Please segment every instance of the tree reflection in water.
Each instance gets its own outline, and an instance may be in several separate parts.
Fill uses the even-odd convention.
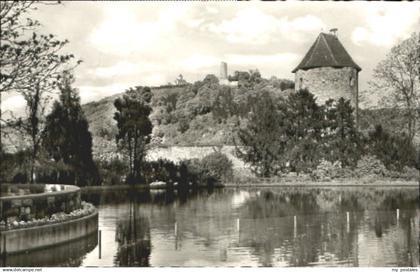
[[[418,253],[418,190],[409,189],[347,188],[272,188],[224,189],[211,192],[149,192],[126,190],[101,192],[99,197],[90,193],[85,196],[98,201],[102,223],[115,222],[116,251],[112,253],[114,257],[114,265],[123,266],[256,266],[415,266],[419,264]],[[153,251],[151,251],[151,239],[153,239]]]
[[[418,198],[415,194],[369,191],[369,190],[354,192],[347,190],[287,190],[274,192],[269,190],[260,192],[256,197],[249,198],[240,209],[241,228],[240,233],[240,246],[253,248],[253,254],[259,259],[259,263],[264,266],[283,265],[299,266],[318,265],[329,265],[358,266],[360,253],[358,240],[361,222],[367,221],[376,234],[376,238],[381,239],[384,233],[395,232],[396,227],[396,218],[391,211],[396,207],[401,207],[401,216],[399,220],[405,220],[402,225],[404,229],[399,232],[406,234],[405,238],[395,239],[393,244],[399,265],[418,264],[418,257],[413,257],[416,252],[413,231],[415,216],[414,203]]]
[[[117,224],[116,231],[116,235],[115,239],[118,244],[117,252],[115,258],[115,264],[118,266],[139,266],[144,267],[149,266],[149,258],[151,251],[150,223],[148,218],[143,216],[139,212],[139,205],[131,199],[129,203],[129,209],[127,217],[122,218]]]

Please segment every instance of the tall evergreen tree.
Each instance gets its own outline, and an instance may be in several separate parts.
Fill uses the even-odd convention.
[[[282,111],[278,108],[283,104],[279,101],[274,101],[268,92],[264,92],[255,100],[248,118],[248,123],[246,127],[239,130],[237,134],[239,142],[236,144],[237,156],[250,165],[253,172],[260,176],[266,177],[277,174],[283,164],[282,157],[287,139],[283,137],[281,131],[284,126],[285,119],[282,115]]]
[[[61,93],[59,97],[59,101],[55,101],[51,112],[47,117],[43,140],[43,145],[49,156],[56,162],[61,162],[71,167],[71,172],[60,173],[66,175],[68,179],[73,180],[74,184],[81,186],[90,185],[96,185],[99,181],[99,177],[97,169],[92,157],[92,138],[88,128],[88,123],[81,108],[80,101],[77,90],[71,87],[73,80],[71,76],[67,73],[59,86]]]
[[[287,150],[287,159],[289,162],[291,170],[298,172],[309,170],[317,165],[320,159],[321,159],[319,150],[322,136],[323,122],[323,113],[321,107],[317,105],[314,95],[305,89],[290,94],[287,100],[286,115],[288,122],[286,133],[288,139],[289,138]]]
[[[341,98],[335,103],[333,99],[326,102],[324,108],[325,112],[324,143],[325,158],[331,162],[339,161],[343,167],[348,166],[355,166],[362,153],[362,147],[361,138],[357,131],[353,112],[354,110],[350,104],[350,101],[343,98]]]
[[[130,183],[141,179],[141,164],[146,154],[146,149],[147,145],[150,141],[150,135],[152,131],[152,125],[150,121],[149,116],[152,110],[149,104],[151,100],[151,92],[149,88],[136,88],[138,89],[129,90],[122,98],[118,98],[115,100],[114,105],[117,110],[114,115],[114,118],[117,122],[118,132],[116,138],[117,143],[128,157],[130,171],[128,180]]]

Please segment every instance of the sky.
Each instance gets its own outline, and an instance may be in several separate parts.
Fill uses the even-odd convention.
[[[219,74],[220,61],[228,62],[228,71],[258,69],[265,78],[273,77],[295,79],[292,71],[301,60],[320,32],[327,32],[332,28],[338,28],[338,37],[357,64],[362,67],[359,86],[361,92],[368,90],[368,82],[371,78],[373,69],[386,55],[392,46],[409,37],[412,32],[420,30],[420,2],[255,2],[167,2],[163,1],[141,2],[130,1],[80,2],[64,2],[60,5],[42,5],[30,15],[42,22],[41,32],[54,34],[71,42],[64,49],[84,61],[75,71],[76,81],[74,85],[79,89],[82,104],[121,92],[132,86],[156,86],[173,82],[180,73],[189,82],[203,79],[206,74]],[[23,99],[15,94],[6,94],[3,99],[2,110],[12,110],[24,106]]]

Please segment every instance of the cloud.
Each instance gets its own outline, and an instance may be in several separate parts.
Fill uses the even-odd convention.
[[[224,20],[218,24],[213,23],[208,25],[208,31],[225,36],[227,41],[234,43],[266,44],[272,41],[280,35],[284,35],[291,39],[298,41],[302,39],[305,32],[324,29],[326,25],[318,17],[311,15],[307,15],[290,19],[287,17],[282,17],[278,18],[263,12],[263,11],[253,8],[238,10],[235,17],[230,20]]]
[[[181,61],[180,63],[183,70],[193,70],[210,67],[218,64],[221,60],[222,59],[213,56],[197,54],[195,54]]]
[[[299,55],[292,53],[278,53],[280,54],[268,55],[245,55],[231,54],[227,55],[226,59],[228,63],[239,65],[260,65],[269,64],[286,65],[290,65],[297,61],[300,57]]]
[[[94,47],[106,53],[118,55],[127,55],[135,51],[149,48],[158,39],[160,31],[164,31],[158,25],[151,22],[147,22],[139,23],[133,14],[122,10],[123,11],[117,9],[110,17],[109,19],[105,21],[97,28],[93,32],[89,38]]]
[[[212,23],[208,25],[208,30],[214,33],[224,35],[226,36],[227,41],[234,43],[247,43],[264,44],[270,41],[272,37],[271,35],[276,32],[278,25],[278,21],[275,17],[268,15],[257,9],[250,8],[248,9],[239,10],[234,18],[230,20],[224,20],[219,24]]]
[[[363,70],[360,76],[360,90],[371,77],[371,72],[376,63],[390,50],[387,46],[394,44],[411,32],[420,29],[419,3],[320,3],[278,2],[268,5],[261,2],[248,2],[241,5],[233,5],[227,2],[140,2],[136,1],[86,2],[69,1],[62,5],[48,5],[39,8],[37,17],[45,27],[45,31],[71,40],[66,48],[85,61],[75,71],[76,82],[74,87],[80,86],[80,94],[83,102],[123,91],[129,87],[139,85],[161,85],[174,80],[178,74],[183,74],[188,81],[202,80],[207,73],[218,74],[220,61],[226,61],[231,71],[258,68],[265,77],[273,75],[287,78],[293,78],[291,71],[308,50],[321,29],[328,30],[329,26],[338,28],[340,39]],[[12,108],[16,103],[9,103]]]
[[[411,4],[407,5],[399,3],[396,5],[367,5],[363,8],[365,20],[365,26],[358,26],[354,28],[351,38],[356,45],[363,45],[367,43],[377,46],[389,47],[396,43],[398,40],[407,38],[410,34],[411,30],[416,23],[419,24],[418,22],[420,11],[420,6]]]
[[[120,75],[133,74],[138,68],[139,67],[135,64],[126,62],[120,62],[112,66],[106,67],[101,67],[97,68],[92,71],[90,71],[93,75],[101,77],[117,76]]]
[[[176,24],[184,18],[189,11],[190,5],[166,5],[162,9],[151,9],[154,13],[158,10],[158,15],[148,20],[143,19],[146,15],[147,10],[138,8],[142,6],[132,6],[122,5],[115,9],[115,4],[105,7],[104,12],[107,19],[94,29],[87,40],[97,49],[107,53],[122,56],[126,56],[134,52],[153,52],[153,50],[159,50],[162,46],[166,46],[165,39],[167,41],[176,35],[174,32],[176,28]],[[192,20],[190,23],[195,24]]]
[[[304,39],[308,32],[312,32],[316,31],[319,32],[323,29],[327,28],[325,23],[319,18],[315,16],[311,15],[305,15],[307,16],[298,17],[290,21],[287,17],[282,19],[281,19],[279,24],[282,34],[295,41],[300,41]]]
[[[144,63],[137,63],[122,61],[111,66],[105,67],[100,67],[87,71],[92,75],[105,78],[115,76],[130,75],[139,74],[145,72],[150,72],[159,69],[159,66],[155,64],[143,62]]]

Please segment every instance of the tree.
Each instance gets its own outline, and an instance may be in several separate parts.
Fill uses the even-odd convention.
[[[43,136],[43,146],[49,156],[57,163],[62,162],[71,167],[74,183],[79,186],[92,185],[98,184],[99,178],[98,171],[92,157],[92,137],[88,129],[89,126],[80,104],[80,99],[78,95],[77,90],[71,87],[73,79],[68,73],[59,85],[60,92],[59,101],[55,101],[53,105],[52,110],[46,118],[46,124]]]
[[[323,119],[324,119],[323,113],[321,107],[317,105],[314,95],[305,89],[292,93],[288,96],[286,110],[287,129],[285,131],[285,137],[289,138],[287,145],[287,159],[290,165],[291,170],[297,172],[310,170],[310,168],[316,167],[321,158],[320,153],[320,144],[322,140]]]
[[[234,101],[234,95],[232,89],[228,86],[223,86],[218,92],[212,107],[212,112],[214,119],[218,120],[219,121],[226,119],[232,116],[236,113],[237,109],[236,105]]]
[[[214,179],[219,182],[227,182],[232,181],[233,175],[233,168],[232,170],[233,165],[230,159],[224,154],[220,152],[213,152],[203,158],[201,161],[202,168],[207,171],[208,175]]]
[[[251,112],[248,116],[247,125],[240,129],[237,134],[239,142],[235,144],[239,158],[250,164],[253,172],[260,176],[268,177],[276,174],[280,171],[309,172],[318,165],[325,156],[332,161],[340,160],[344,166],[355,164],[359,156],[360,146],[354,123],[354,119],[349,101],[341,99],[335,106],[332,100],[327,102],[325,106],[317,105],[315,98],[308,90],[301,90],[291,93],[286,99],[280,97],[276,98],[265,90],[254,99],[251,105]]]
[[[237,156],[250,165],[253,172],[259,176],[266,177],[277,174],[283,164],[282,157],[286,147],[286,138],[282,137],[285,119],[279,107],[283,104],[278,101],[273,101],[272,97],[267,92],[263,92],[254,102],[252,106],[252,110],[248,117],[248,121],[246,127],[239,129],[237,133],[238,142],[235,142]]]
[[[56,39],[53,34],[43,35],[39,35],[36,31],[39,26],[39,22],[30,18],[23,20],[22,16],[35,8],[34,3],[37,1],[2,1],[0,4],[0,21],[1,25],[0,66],[2,67],[0,73],[0,122],[2,121],[1,116],[1,94],[5,92],[15,91],[23,96],[26,102],[27,116],[25,119],[15,120],[10,123],[20,125],[19,129],[30,136],[32,161],[31,172],[31,182],[34,182],[34,165],[38,154],[44,113],[46,105],[50,99],[49,95],[55,88],[64,69],[72,69],[76,65],[68,65],[74,57],[72,54],[60,54],[60,50],[69,42],[67,40],[61,41]],[[0,125],[0,149],[1,147],[1,123]]]
[[[356,128],[354,115],[353,114],[354,109],[351,106],[350,101],[343,98],[340,98],[335,104],[333,99],[325,102],[324,111],[326,122],[324,132],[325,153],[326,159],[332,162],[339,161],[342,167],[349,166],[355,166],[361,155],[362,147],[361,140]]]
[[[129,181],[139,180],[141,177],[140,171],[142,162],[146,154],[146,147],[150,140],[150,135],[152,131],[152,125],[149,119],[149,116],[152,110],[149,105],[151,96],[150,88],[144,88],[130,91],[130,90],[121,98],[117,98],[114,103],[114,105],[117,110],[114,115],[114,119],[117,121],[118,132],[116,136],[116,140],[118,145],[125,153],[128,157],[129,165]]]
[[[184,85],[188,83],[184,78],[182,74],[181,74],[176,78],[175,83],[175,85]]]
[[[411,142],[416,134],[416,126],[420,117],[420,33],[413,33],[410,38],[406,39],[399,44],[391,48],[390,52],[384,60],[379,63],[374,71],[374,76],[375,80],[370,83],[376,89],[381,91],[388,90],[392,93],[388,100],[395,108],[403,108],[406,114],[407,134]]]
[[[377,157],[388,169],[400,171],[406,166],[412,167],[415,166],[416,154],[415,148],[413,144],[407,134],[403,133],[399,135],[390,133],[383,129],[381,125],[377,125],[373,131],[369,132],[368,149],[369,153]]]
[[[254,69],[256,70],[242,71],[235,71],[233,76],[229,76],[228,79],[230,81],[237,81],[238,83],[238,87],[243,88],[251,88],[257,84],[262,82],[261,74],[260,73],[258,69]]]

